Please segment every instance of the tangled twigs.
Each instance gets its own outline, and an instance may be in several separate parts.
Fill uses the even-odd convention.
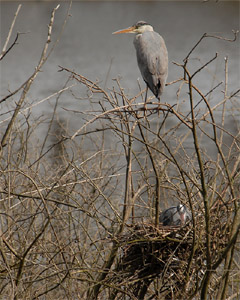
[[[53,9],[50,21],[48,28],[47,40],[44,47],[41,55],[40,60],[34,72],[26,82],[26,83],[19,88],[23,88],[23,90],[20,98],[16,105],[16,107],[12,117],[2,138],[1,143],[1,148],[5,146],[10,133],[13,125],[20,110],[27,94],[34,80],[40,71],[40,70],[46,61],[47,59],[47,52],[49,44],[51,40],[52,28],[54,21],[55,13],[57,9],[58,9],[60,5],[57,5],[57,7]],[[12,96],[13,94],[12,92],[8,97]],[[6,97],[3,99],[6,100]]]
[[[183,292],[187,296],[194,295],[197,286],[195,280],[202,277],[199,272],[199,268],[203,263],[205,249],[204,240],[199,239],[197,245],[195,245],[195,251],[192,259],[191,256],[193,241],[193,234],[191,224],[185,227],[161,226],[156,227],[148,223],[140,223],[126,228],[124,233],[113,237],[114,241],[118,243],[121,255],[121,257],[114,271],[115,276],[110,272],[108,279],[109,282],[113,283],[117,286],[127,285],[128,291],[132,293],[137,299],[143,299],[151,283],[157,278],[160,282],[159,292],[161,296],[168,299],[172,297],[178,298],[183,296]],[[213,226],[211,234],[215,237],[212,240],[215,249],[212,255],[215,264],[219,264],[218,257],[219,253],[228,245],[228,229],[226,235],[220,234],[223,231],[219,229],[218,225],[215,221],[215,226]],[[192,260],[188,284],[184,291],[186,276],[186,271],[188,267],[188,259]],[[110,299],[114,299],[119,292],[113,289],[112,296]],[[203,220],[201,217],[198,221],[200,233]],[[226,228],[227,224],[221,224],[221,228]],[[218,234],[212,234],[217,230]]]

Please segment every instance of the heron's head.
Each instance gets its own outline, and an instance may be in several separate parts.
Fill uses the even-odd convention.
[[[186,210],[186,209],[185,205],[184,205],[180,203],[179,205],[178,203],[177,209],[180,215],[183,214],[185,214]]]
[[[149,24],[144,21],[138,21],[138,22],[131,26],[125,29],[119,30],[115,32],[113,32],[113,34],[128,33],[134,33],[139,34],[148,31],[153,31],[153,27]]]

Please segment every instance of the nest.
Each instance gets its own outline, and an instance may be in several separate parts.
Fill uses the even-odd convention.
[[[187,269],[189,256],[192,248],[192,234],[189,226],[182,227],[164,226],[156,227],[150,224],[139,224],[128,227],[129,231],[117,239],[121,246],[122,253],[115,271],[117,275],[116,281],[120,284],[128,282],[128,288],[137,299],[143,299],[150,285],[156,277],[160,278],[161,282],[160,294],[164,295],[165,299],[172,299],[172,293],[176,294],[182,290]]]
[[[114,286],[117,287],[109,299],[122,299],[118,291],[124,288],[131,299],[143,300],[147,293],[151,295],[151,284],[156,284],[155,278],[159,287],[152,289],[158,292],[149,299],[159,299],[159,297],[165,299],[181,299],[194,293],[206,270],[205,254],[205,242],[203,238],[198,239],[197,245],[193,246],[193,232],[191,223],[183,227],[164,226],[160,225],[157,227],[151,224],[139,224],[128,226],[127,231],[116,239],[119,245],[120,253],[118,256],[118,262],[114,271],[114,275],[109,279]],[[227,240],[226,236],[221,238],[221,245],[216,241],[212,240],[213,257],[218,257],[220,248],[226,246]],[[214,246],[217,242],[218,249],[214,254]],[[200,232],[196,234],[200,237],[201,228],[197,228]]]

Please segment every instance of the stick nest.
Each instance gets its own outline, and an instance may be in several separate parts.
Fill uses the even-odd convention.
[[[125,286],[132,299],[143,299],[154,279],[158,278],[159,287],[158,294],[167,299],[182,299],[184,290],[186,295],[193,293],[196,287],[196,283],[203,275],[205,271],[205,260],[204,251],[205,243],[204,239],[198,240],[198,245],[195,244],[195,250],[193,253],[193,232],[191,223],[183,227],[163,226],[154,227],[154,225],[142,223],[128,226],[127,232],[116,238],[121,250],[112,281],[120,287]],[[213,241],[213,249],[220,246],[218,241]],[[222,238],[222,246],[226,245],[225,241]],[[117,299],[113,296],[112,299]]]

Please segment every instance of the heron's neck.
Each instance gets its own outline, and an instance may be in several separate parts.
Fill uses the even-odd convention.
[[[186,221],[186,217],[185,214],[180,214],[181,221],[182,225],[184,225]]]

